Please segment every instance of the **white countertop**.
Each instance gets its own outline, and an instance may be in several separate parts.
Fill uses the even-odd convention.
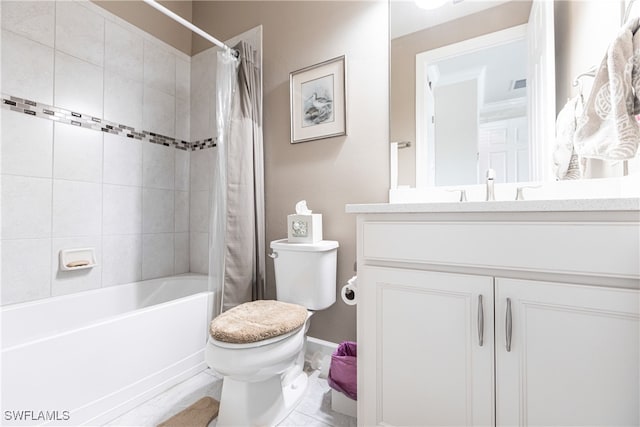
[[[509,201],[478,201],[456,202],[405,203],[346,204],[346,213],[360,214],[375,213],[421,213],[444,212],[458,213],[463,212],[563,212],[590,211],[637,211],[640,215],[640,198],[634,197],[632,198],[605,198],[583,199],[539,200]]]

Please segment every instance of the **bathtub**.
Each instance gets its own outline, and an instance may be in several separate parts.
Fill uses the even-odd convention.
[[[0,315],[2,330],[1,425],[100,425],[114,419],[148,399],[206,368],[204,352],[213,305],[213,293],[207,291],[207,276],[190,274],[139,282],[2,307]]]

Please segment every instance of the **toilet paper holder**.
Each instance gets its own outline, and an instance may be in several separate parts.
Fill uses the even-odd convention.
[[[355,293],[353,289],[349,288],[348,287],[345,291],[345,298],[350,301],[356,300],[355,299]]]
[[[341,298],[345,304],[349,305],[353,305],[357,304],[357,276],[353,276],[352,278],[347,281],[347,285],[343,286],[341,290]]]

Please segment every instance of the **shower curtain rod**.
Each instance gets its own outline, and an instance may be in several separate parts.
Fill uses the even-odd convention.
[[[154,0],[143,0],[143,1],[167,16],[175,21],[199,35],[219,47],[230,50],[236,58],[239,56],[239,52],[229,47],[222,42],[212,36],[183,18],[173,12],[167,8],[161,5]]]

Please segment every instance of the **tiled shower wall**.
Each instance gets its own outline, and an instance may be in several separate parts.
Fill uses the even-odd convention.
[[[209,191],[214,150],[205,148],[212,145],[213,119],[200,116],[192,131],[191,104],[205,101],[192,95],[199,85],[192,85],[191,58],[86,1],[2,1],[2,98],[10,101],[2,106],[2,199],[2,305],[186,272],[207,272]],[[59,271],[58,255],[61,248],[96,248],[97,268],[67,272]],[[200,72],[215,77],[215,69]],[[191,142],[200,149],[190,152]]]
[[[214,164],[217,160],[217,149],[207,149],[191,151],[191,171],[190,194],[191,198],[190,213],[190,262],[191,272],[208,273],[209,237],[209,223]],[[217,48],[211,48],[191,57],[191,136],[194,141],[202,141],[215,134],[215,91],[216,62]]]

